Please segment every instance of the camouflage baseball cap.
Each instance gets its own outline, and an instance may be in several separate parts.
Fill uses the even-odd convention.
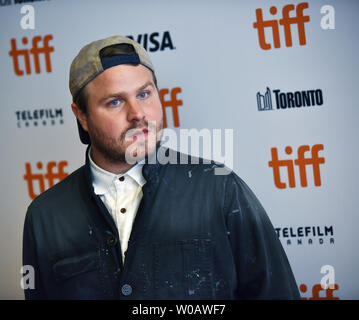
[[[83,47],[72,62],[70,69],[69,86],[74,102],[83,88],[92,80],[108,68],[122,64],[140,64],[145,66],[151,70],[154,74],[154,68],[147,52],[139,43],[129,38],[121,36],[114,36],[92,42]],[[81,141],[85,144],[90,144],[89,134],[84,130],[78,121],[78,127]]]

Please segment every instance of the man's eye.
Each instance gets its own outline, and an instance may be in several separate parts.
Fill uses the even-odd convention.
[[[120,100],[119,99],[115,99],[110,102],[110,106],[118,106],[120,104]]]
[[[137,96],[142,99],[147,98],[149,94],[147,93],[149,92],[142,92]]]

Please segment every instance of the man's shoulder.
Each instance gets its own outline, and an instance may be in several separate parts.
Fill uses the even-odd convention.
[[[79,190],[84,182],[84,176],[85,166],[82,166],[73,172],[68,176],[53,186],[42,193],[33,200],[28,208],[44,208],[55,207],[63,203],[70,201],[74,198],[79,195]]]
[[[157,161],[161,164],[170,169],[175,170],[182,173],[185,173],[191,177],[194,174],[201,177],[206,178],[215,178],[220,179],[234,174],[232,169],[229,168],[222,163],[214,160],[198,156],[195,156],[175,150],[167,148],[160,152],[157,156]]]

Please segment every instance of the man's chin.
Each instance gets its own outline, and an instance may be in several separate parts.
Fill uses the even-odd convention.
[[[155,144],[151,144],[149,147],[146,142],[146,144],[133,144],[129,145],[126,149],[125,157],[128,164],[134,164],[151,157],[155,153],[156,149],[159,144],[159,142]]]

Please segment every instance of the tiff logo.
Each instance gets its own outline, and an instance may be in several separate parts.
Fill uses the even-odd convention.
[[[30,162],[25,163],[25,168],[26,172],[23,177],[27,182],[28,191],[30,198],[34,199],[43,192],[45,191],[45,178],[48,183],[48,188],[52,187],[55,183],[55,179],[59,182],[68,176],[68,173],[64,172],[64,168],[68,165],[68,161],[61,161],[57,163],[55,161],[51,161],[47,163],[46,169],[46,173],[32,173],[31,166]],[[36,166],[40,171],[43,167],[43,162],[37,162]],[[36,180],[38,183],[38,188],[36,188],[40,193],[35,193],[35,187],[34,183]],[[54,168],[56,168],[58,172],[54,172]]]
[[[178,99],[177,95],[182,92],[180,87],[176,87],[170,90],[166,88],[160,89],[159,94],[163,110],[163,128],[167,128],[168,124],[167,123],[167,117],[166,110],[167,106],[172,108],[172,112],[174,127],[178,127],[180,126],[178,110],[178,107],[183,105],[183,101]],[[167,94],[169,94],[170,92],[170,99],[165,98]]]
[[[319,151],[323,150],[324,148],[323,144],[316,144],[311,148],[307,145],[299,146],[297,153],[297,158],[293,161],[292,159],[282,160],[278,160],[278,152],[277,148],[271,148],[271,153],[272,159],[268,163],[269,167],[273,167],[273,173],[275,186],[280,189],[284,189],[287,187],[286,183],[282,182],[280,172],[281,167],[287,168],[288,179],[289,187],[292,188],[296,187],[294,168],[294,163],[299,169],[300,182],[302,187],[308,187],[306,167],[311,166],[313,170],[314,184],[316,186],[321,186],[320,164],[325,163],[325,158],[318,156]],[[292,153],[292,147],[288,146],[285,149],[286,154],[291,155]],[[308,157],[304,154],[310,150],[311,155]]]
[[[339,297],[336,297],[333,295],[334,291],[338,290],[339,288],[338,284],[335,283],[335,268],[331,265],[325,265],[321,267],[320,273],[325,275],[321,279],[320,284],[314,284],[312,288],[312,296],[308,298],[306,297],[302,297],[301,300],[339,300]],[[302,293],[306,293],[308,290],[307,285],[301,284],[299,288]],[[319,293],[324,293],[322,295]]]
[[[301,297],[301,300],[338,300],[341,298],[334,296],[334,291],[337,291],[339,288],[338,284],[334,284],[325,289],[322,288],[324,287],[320,284],[314,284],[312,288],[312,296],[308,298],[306,297]],[[303,284],[302,283],[299,287],[300,292],[303,293],[307,293],[308,289],[307,285]],[[321,295],[321,292],[325,294]]]
[[[300,45],[306,45],[305,23],[310,21],[310,16],[304,16],[303,13],[304,9],[308,8],[308,2],[304,2],[300,3],[296,6],[292,4],[285,5],[282,10],[282,18],[278,20],[277,19],[269,20],[263,20],[263,13],[261,8],[256,9],[256,20],[253,24],[253,27],[258,30],[258,38],[260,47],[264,50],[268,50],[272,48],[270,43],[267,43],[265,33],[265,28],[271,29],[273,38],[274,48],[280,48],[281,46],[279,31],[278,21],[281,26],[283,26],[286,47],[292,47],[292,38],[291,25],[297,25],[298,35]],[[277,7],[273,6],[269,10],[270,14],[274,16],[277,14]],[[290,12],[295,10],[295,16],[290,16]]]
[[[39,74],[41,72],[40,65],[40,54],[44,55],[46,71],[49,74],[52,70],[51,66],[50,53],[54,51],[54,47],[49,45],[50,40],[52,40],[53,36],[49,34],[44,36],[43,38],[40,36],[36,36],[32,38],[32,49],[18,49],[15,37],[11,39],[11,49],[8,54],[12,57],[13,63],[14,71],[16,75],[20,76],[24,75],[24,70],[20,69],[19,56],[24,56],[24,61],[26,74],[31,74],[31,70],[30,55],[31,54],[33,58],[33,62],[35,70],[35,73]],[[22,45],[27,45],[29,41],[27,37],[22,37]],[[43,46],[39,46],[42,41]]]

